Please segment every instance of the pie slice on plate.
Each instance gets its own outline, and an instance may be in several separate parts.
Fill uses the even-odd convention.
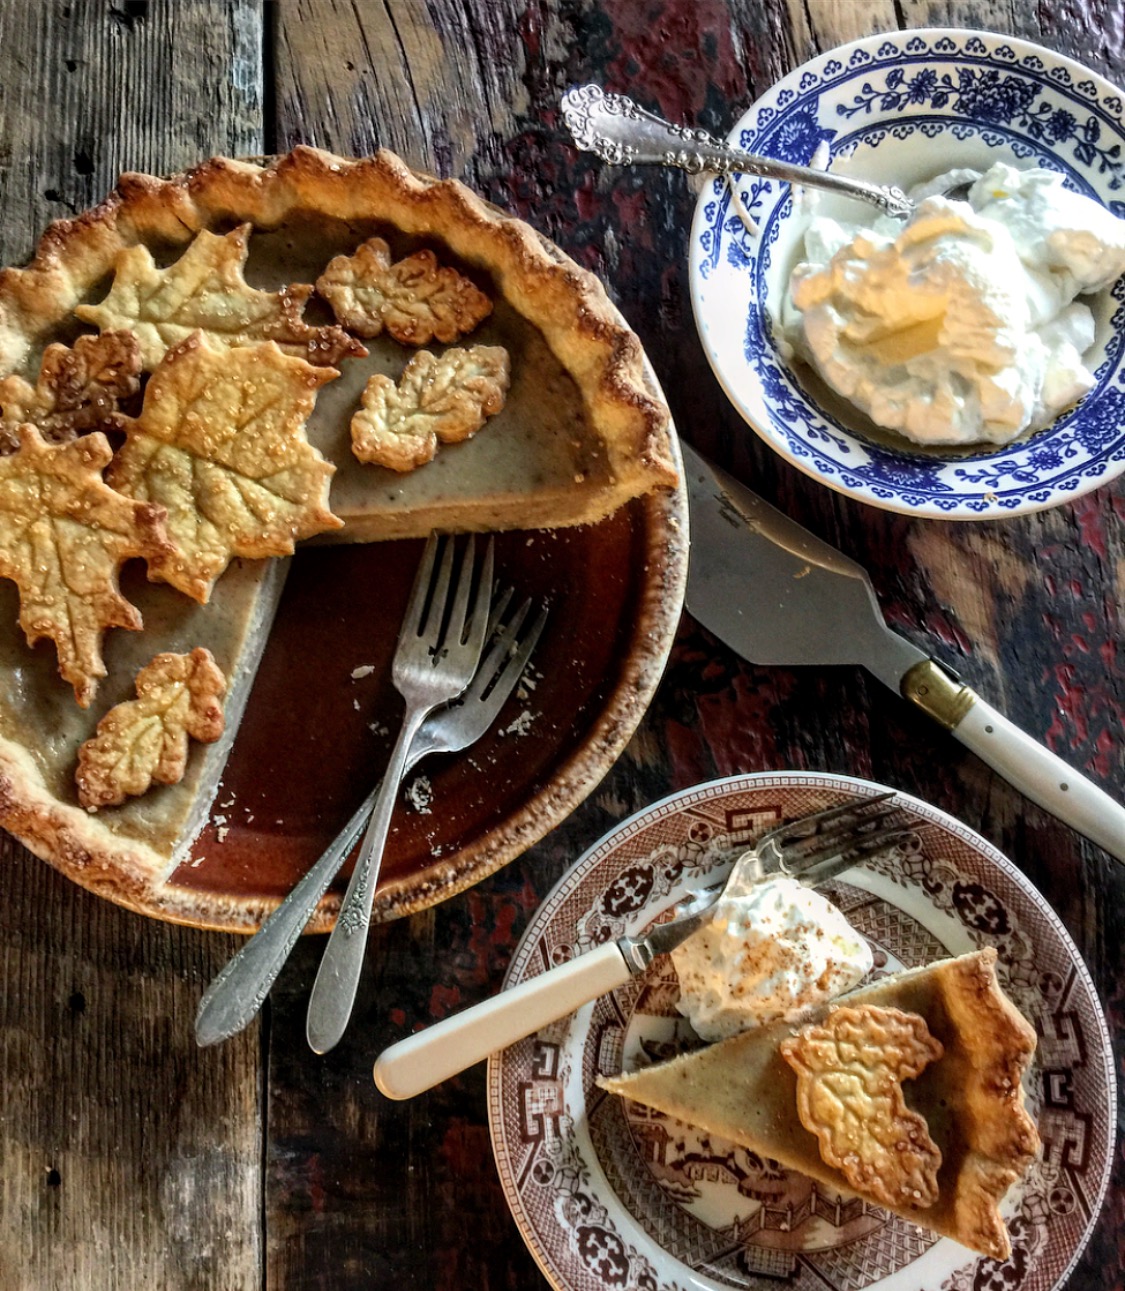
[[[1035,1032],[1002,992],[995,974],[996,951],[987,949],[885,978],[813,1011],[803,1022],[775,1022],[664,1063],[599,1081],[601,1087],[720,1136],[840,1190],[865,1196],[911,1221],[1000,1261],[1012,1250],[998,1203],[1038,1153],[1039,1138],[1025,1107],[1021,1079],[1035,1049]]]
[[[270,347],[271,363],[307,372],[312,412],[292,433],[300,461],[325,459],[332,483],[317,542],[361,542],[423,536],[434,530],[542,529],[598,523],[632,502],[673,495],[676,455],[668,413],[637,341],[596,280],[524,223],[485,203],[461,184],[414,173],[389,152],[356,161],[300,147],[268,166],[216,158],[171,179],[128,174],[100,207],[49,227],[27,267],[0,271],[0,455],[27,439],[19,427],[38,418],[51,442],[96,429],[129,432],[134,460],[164,421],[152,395],[171,385],[163,366],[192,351],[231,356],[223,371],[246,367],[247,346]],[[202,605],[164,583],[147,583],[139,560],[125,566],[120,589],[143,623],[138,631],[108,630],[103,648],[106,672],[86,710],[77,708],[49,647],[29,648],[17,625],[20,601],[13,585],[0,579],[0,662],[8,682],[0,693],[0,824],[68,875],[115,899],[153,913],[201,922],[166,884],[208,815],[278,605],[286,561],[244,558],[262,552],[207,537],[220,568],[178,580]],[[113,806],[83,810],[74,780],[78,751],[112,705],[130,700],[138,671],[159,653],[187,654],[207,648],[227,682],[225,734],[214,744],[191,744],[183,779]],[[373,376],[397,383],[422,343],[439,359],[450,345],[504,347],[512,378],[502,407],[467,439],[439,443],[433,460],[406,473],[360,461],[352,449],[351,423]],[[163,448],[163,474],[129,463],[120,441],[106,483],[166,513],[168,537],[216,531],[232,505],[271,528],[293,482],[288,467],[265,487],[241,465],[262,456],[229,448],[222,428],[201,428],[185,414],[184,433]],[[675,531],[662,552],[646,534],[640,550],[662,595],[644,594],[640,630],[666,652],[682,596],[686,533]],[[596,749],[605,769],[642,713],[647,694],[636,687]],[[587,768],[538,820],[534,836],[524,820],[514,837],[526,847],[573,805],[572,786],[601,778]],[[261,550],[284,551],[311,529],[295,525]],[[204,406],[205,382],[180,392],[185,409]],[[148,576],[176,580],[168,557],[148,563]],[[404,428],[425,443],[430,426]],[[242,553],[221,572],[228,551]]]

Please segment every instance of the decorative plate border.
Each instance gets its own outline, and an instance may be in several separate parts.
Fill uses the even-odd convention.
[[[1043,1156],[1010,1200],[1014,1258],[1003,1265],[973,1256],[955,1243],[920,1237],[914,1227],[893,1221],[813,1257],[749,1242],[741,1264],[731,1249],[709,1255],[700,1244],[712,1230],[670,1202],[639,1203],[637,1197],[657,1193],[640,1158],[607,1150],[622,1126],[604,1128],[607,1114],[625,1122],[617,1101],[595,1089],[596,1072],[618,1070],[641,995],[661,988],[661,967],[489,1060],[489,1119],[498,1171],[517,1225],[548,1279],[560,1291],[686,1291],[690,1288],[773,1288],[780,1273],[791,1287],[861,1291],[1055,1291],[1064,1284],[1092,1231],[1109,1182],[1115,1139],[1116,1085],[1109,1034],[1089,975],[1061,922],[1020,872],[983,838],[937,809],[901,793],[897,800],[916,820],[922,842],[892,860],[851,872],[834,894],[849,913],[878,945],[888,918],[920,929],[899,962],[926,961],[938,945],[952,954],[994,944],[1004,987],[1037,1025],[1041,1041],[1028,1083],[1028,1101],[1045,1140]],[[544,902],[517,949],[504,985],[515,984],[614,936],[639,931],[693,888],[722,877],[732,847],[742,846],[780,820],[883,787],[848,777],[810,773],[767,773],[729,778],[674,795],[626,821],[584,855]]]
[[[816,404],[793,375],[777,346],[769,309],[781,292],[786,261],[796,235],[790,186],[745,175],[732,184],[722,177],[707,183],[697,203],[690,241],[691,296],[701,338],[720,385],[751,426],[794,465],[832,487],[885,509],[949,519],[976,519],[1024,513],[1066,502],[1115,478],[1125,467],[1125,278],[1101,304],[1095,388],[1079,405],[1027,441],[965,456],[902,451],[858,433]],[[1122,92],[1081,65],[1034,44],[983,32],[933,29],[871,37],[836,49],[798,68],[754,103],[727,137],[738,147],[806,164],[824,143],[835,167],[885,181],[913,182],[953,166],[991,159],[991,153],[1059,170],[1073,188],[1102,200],[1116,215],[1125,216],[1125,127]],[[742,212],[759,224],[757,236],[747,228]],[[933,158],[919,171],[917,157]]]

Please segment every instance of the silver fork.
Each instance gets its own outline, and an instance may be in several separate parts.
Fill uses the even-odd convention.
[[[202,997],[196,1017],[196,1040],[202,1046],[215,1044],[242,1031],[258,1013],[268,993],[320,901],[364,831],[382,783],[375,786],[332,843],[258,930],[221,970]],[[542,608],[525,631],[524,626],[533,605],[526,599],[507,622],[503,621],[513,594],[509,588],[491,611],[487,652],[468,688],[457,702],[431,714],[421,726],[408,754],[404,775],[425,756],[458,752],[476,742],[489,729],[522,675],[545,624],[548,610]]]
[[[901,824],[888,824],[897,809],[892,794],[881,794],[789,822],[768,833],[736,860],[723,888],[700,894],[676,917],[639,936],[626,936],[582,955],[387,1048],[374,1066],[374,1081],[382,1093],[395,1100],[412,1097],[627,982],[633,976],[645,970],[656,956],[672,951],[711,918],[720,895],[731,894],[779,870],[800,879],[806,886],[815,886],[882,852],[910,831]]]
[[[493,571],[493,542],[490,538],[479,578],[475,577],[475,539],[470,537],[462,559],[456,587],[451,591],[455,542],[434,535],[427,544],[400,632],[392,667],[392,681],[406,702],[406,711],[336,924],[323,955],[310,998],[306,1029],[308,1043],[316,1053],[325,1053],[338,1042],[347,1026],[363,966],[370,917],[383,849],[410,747],[423,721],[431,711],[463,693],[477,669],[485,641]],[[478,585],[470,613],[473,581]],[[438,549],[443,545],[441,561],[437,564]]]

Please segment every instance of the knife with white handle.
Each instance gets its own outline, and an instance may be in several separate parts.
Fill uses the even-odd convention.
[[[394,1044],[380,1055],[374,1066],[374,1083],[385,1096],[398,1100],[411,1098],[559,1019],[568,1016],[584,1004],[623,985],[635,972],[618,943],[613,941],[498,994],[438,1024]]]
[[[763,665],[860,664],[934,718],[1024,795],[1125,863],[1125,809],[1079,772],[1011,722],[922,651],[886,626],[866,570],[768,504],[681,441],[688,490],[691,539],[686,607],[699,622],[747,660]]]
[[[577,956],[385,1049],[374,1064],[374,1083],[385,1096],[398,1100],[413,1097],[510,1045],[575,1012],[579,1007],[625,984],[633,976],[645,971],[655,957],[672,952],[712,917],[717,888],[702,891],[678,917],[634,936],[625,936]],[[817,876],[808,871],[811,880],[831,877],[856,860],[854,850],[847,855],[837,852],[816,864]],[[755,852],[747,852],[741,860],[752,863]]]

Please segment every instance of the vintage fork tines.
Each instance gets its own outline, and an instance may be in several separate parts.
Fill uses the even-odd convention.
[[[490,613],[495,542],[490,538],[480,570],[476,569],[476,538],[469,535],[453,586],[455,539],[433,535],[427,543],[400,631],[392,665],[392,680],[405,701],[405,714],[342,905],[315,979],[308,1008],[306,1034],[310,1046],[317,1054],[326,1052],[337,1044],[347,1026],[361,975],[373,901],[385,842],[409,751],[422,724],[434,709],[457,698],[470,685],[483,653]]]
[[[849,802],[776,826],[760,838],[737,859],[726,884],[732,891],[769,873],[780,871],[798,876],[806,867],[845,855],[853,855],[874,841],[876,851],[900,830],[880,830],[880,826],[898,811],[891,801],[896,794],[889,792]]]
[[[201,1045],[211,1045],[239,1033],[257,1015],[270,989],[325,892],[363,834],[380,790],[377,784],[332,843],[257,932],[222,969],[201,1000],[196,1017],[196,1040]],[[434,711],[421,727],[405,762],[407,771],[427,755],[456,753],[470,746],[490,728],[519,682],[546,622],[547,610],[544,606],[529,627],[524,627],[531,605],[528,600],[505,622],[505,615],[514,593],[510,588],[494,604],[489,620],[489,647],[472,681],[456,704]]]
[[[648,967],[657,956],[669,953],[714,917],[716,901],[730,891],[731,878],[757,853],[754,847],[736,860],[726,883],[707,901],[702,893],[672,919],[655,924],[642,934],[622,936],[552,967],[519,985],[391,1046],[377,1059],[374,1074],[377,1087],[390,1098],[411,1097],[490,1054],[569,1014],[583,1004],[621,986]],[[882,825],[891,816],[890,795],[861,799],[778,827],[757,842],[783,855],[796,846],[803,859],[794,862],[804,883],[822,882],[860,859],[884,849],[906,830]],[[859,833],[844,828],[859,821]]]

